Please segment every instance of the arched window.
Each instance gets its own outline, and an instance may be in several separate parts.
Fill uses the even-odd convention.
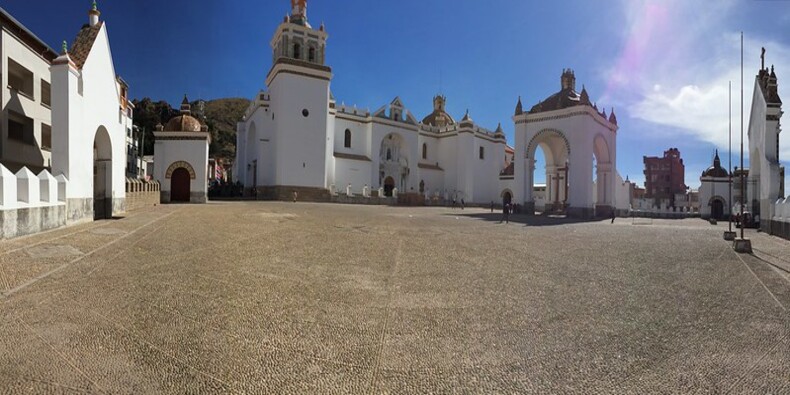
[[[351,148],[351,133],[350,129],[346,129],[345,131],[344,142],[344,147],[347,148]]]
[[[392,160],[391,148],[390,150],[389,148],[387,149],[386,158],[388,160]]]
[[[308,59],[310,62],[314,62],[315,60],[315,48],[311,47],[308,52]]]
[[[422,147],[422,157],[423,159],[427,159],[427,145],[425,142]]]
[[[293,51],[293,58],[296,59],[300,59],[301,52],[301,48],[300,44],[296,43],[298,44],[294,44]]]

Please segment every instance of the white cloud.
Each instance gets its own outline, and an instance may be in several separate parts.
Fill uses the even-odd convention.
[[[728,147],[728,81],[732,81],[732,125],[734,145],[740,140],[740,32],[722,33],[727,18],[738,13],[742,5],[728,0],[714,12],[702,9],[710,5],[671,0],[667,2],[624,1],[626,27],[624,33],[621,55],[605,73],[609,82],[609,88],[601,101],[609,101],[626,108],[628,116],[655,124],[678,129],[683,137],[712,144],[721,149]],[[744,44],[744,129],[748,126],[755,76],[759,67],[760,47],[767,47],[766,64],[776,64],[781,96],[784,77],[790,87],[790,47],[763,37],[750,37],[748,31]],[[790,158],[790,138],[783,136],[780,145],[780,156],[785,159]]]

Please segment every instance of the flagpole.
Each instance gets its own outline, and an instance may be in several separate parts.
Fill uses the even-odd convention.
[[[729,107],[730,115],[730,125],[729,129],[730,139],[730,147],[729,158],[727,166],[727,172],[729,180],[727,184],[729,188],[730,197],[726,200],[730,203],[729,208],[730,212],[727,214],[727,218],[729,218],[729,232],[732,233],[732,81],[730,81],[729,89],[730,91],[729,99],[730,101]]]
[[[741,202],[741,239],[744,240],[745,214],[744,216],[745,196],[744,167],[743,160],[744,150],[744,146],[743,142],[744,138],[743,134],[744,122],[743,123],[744,106],[743,102],[744,98],[744,84],[743,75],[744,71],[743,60],[743,32],[741,32],[741,117],[740,121],[741,125],[741,136],[740,147],[741,151],[740,160],[740,166],[741,172],[740,176]]]

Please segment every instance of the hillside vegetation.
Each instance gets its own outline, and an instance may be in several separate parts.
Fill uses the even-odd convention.
[[[205,106],[201,109],[197,102],[192,103],[192,115],[208,126],[212,139],[210,147],[210,156],[232,161],[235,156],[236,142],[236,124],[242,117],[251,101],[241,98],[224,98],[204,102]],[[165,101],[154,101],[149,98],[138,99],[132,100],[135,106],[134,119],[134,124],[146,131],[143,145],[144,155],[153,155],[154,139],[153,132],[157,124],[166,124],[168,120],[177,115],[180,106],[175,108]]]

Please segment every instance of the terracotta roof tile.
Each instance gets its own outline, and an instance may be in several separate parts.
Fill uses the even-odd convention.
[[[88,57],[101,28],[103,26],[103,22],[101,22],[92,27],[88,25],[83,26],[72,45],[69,54],[72,60],[79,69],[82,69]]]

